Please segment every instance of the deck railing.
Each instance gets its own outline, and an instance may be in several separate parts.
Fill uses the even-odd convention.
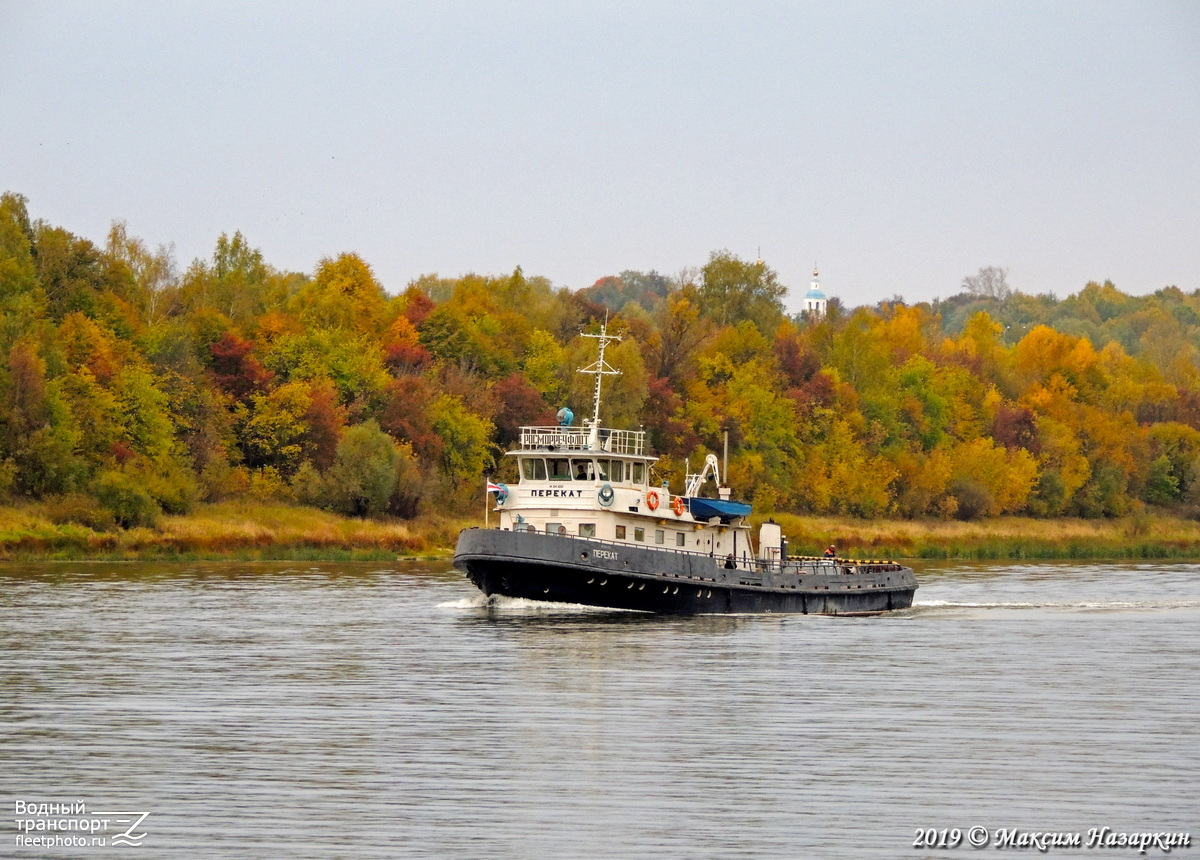
[[[521,428],[520,444],[523,449],[545,449],[586,451],[593,450],[612,453],[645,456],[645,431],[635,431],[600,428],[598,432],[598,448],[592,449],[590,431],[584,428],[553,426],[528,426]]]
[[[796,568],[800,574],[820,574],[829,575],[874,572],[884,572],[902,570],[902,565],[891,561],[817,557],[807,556],[792,556],[782,562],[778,559],[762,559],[750,556],[734,557],[734,569],[743,572],[755,572],[778,571],[784,568]],[[668,552],[683,556],[713,558],[723,567],[724,563],[719,555],[658,544],[646,544],[577,535],[547,533],[530,526],[523,530],[533,534],[555,538],[576,540],[618,549],[649,549]]]

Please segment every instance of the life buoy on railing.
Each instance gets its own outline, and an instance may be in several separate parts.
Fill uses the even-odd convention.
[[[672,507],[676,516],[682,516],[685,509],[685,503],[683,497],[676,496],[673,502]]]
[[[601,505],[607,507],[612,505],[615,498],[615,492],[610,484],[605,483],[597,493],[597,498]]]
[[[506,484],[500,482],[499,489],[496,493],[496,504],[502,506],[506,501],[509,496],[509,490]]]
[[[656,490],[650,489],[646,495],[646,501],[648,508],[652,511],[656,510],[659,505],[659,495]]]

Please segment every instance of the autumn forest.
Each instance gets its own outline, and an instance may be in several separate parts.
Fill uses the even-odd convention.
[[[852,310],[832,299],[824,317],[787,316],[786,289],[770,266],[716,250],[700,266],[667,275],[624,270],[575,292],[532,274],[423,276],[394,293],[383,289],[366,260],[351,252],[323,259],[311,274],[276,270],[241,233],[219,236],[211,257],[180,268],[167,248],[152,249],[116,221],[102,246],[32,216],[25,198],[9,192],[0,201],[0,497],[43,504],[59,519],[97,528],[143,526],[206,502],[245,498],[321,507],[353,516],[412,518],[433,510],[480,510],[486,477],[515,479],[504,456],[523,424],[550,423],[558,406],[590,414],[592,377],[575,372],[594,360],[594,341],[579,336],[604,320],[624,338],[605,356],[622,374],[606,381],[605,425],[646,429],[660,459],[656,476],[679,492],[685,470],[729,440],[729,483],[762,511],[968,520],[1002,515],[1116,517],[1148,509],[1200,517],[1200,295],[1167,286],[1148,296],[1128,296],[1110,282],[1063,286],[1069,296],[1025,295],[992,266],[964,279],[961,293],[930,303],[908,304],[900,297]]]

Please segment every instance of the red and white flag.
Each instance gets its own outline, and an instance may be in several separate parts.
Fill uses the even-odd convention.
[[[495,483],[488,479],[486,486],[486,492],[501,492],[503,488],[499,485]]]

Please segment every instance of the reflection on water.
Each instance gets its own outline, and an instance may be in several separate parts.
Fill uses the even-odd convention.
[[[1196,830],[1200,812],[1198,707],[1200,567],[1185,565],[927,565],[914,609],[866,620],[781,615],[669,617],[512,601],[487,602],[447,565],[169,564],[63,564],[0,567],[0,780],[5,802],[87,800],[89,806],[149,809],[142,852],[154,857],[637,856],[918,857],[912,846],[916,828]],[[82,856],[14,847],[12,822],[5,821],[3,856]]]

